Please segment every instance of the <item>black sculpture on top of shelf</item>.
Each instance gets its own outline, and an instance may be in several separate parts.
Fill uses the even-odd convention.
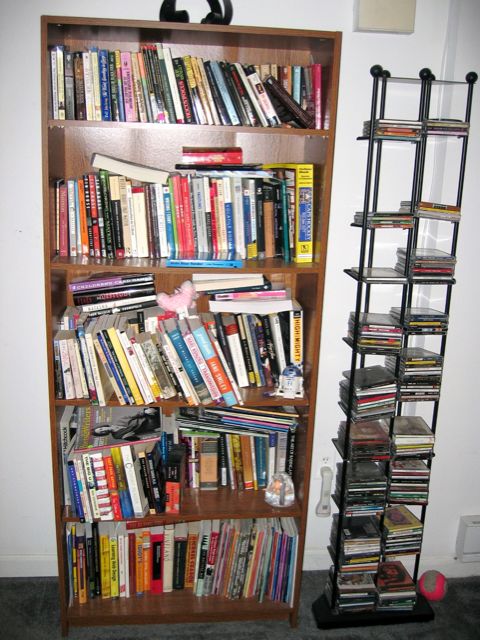
[[[207,0],[211,11],[201,20],[201,24],[222,24],[226,25],[230,24],[233,14],[233,8],[230,0],[223,0],[224,9],[222,11],[222,3],[218,0]],[[164,0],[161,6],[159,17],[160,21],[189,23],[189,13],[185,10],[176,10],[176,0]]]

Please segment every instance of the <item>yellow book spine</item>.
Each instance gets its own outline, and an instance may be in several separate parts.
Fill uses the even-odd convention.
[[[151,590],[152,568],[151,543],[151,534],[150,530],[144,530],[142,534],[143,558],[143,588],[144,592],[148,592]]]
[[[313,164],[298,164],[295,171],[296,175],[295,230],[295,253],[294,262],[304,263],[313,261],[313,211],[314,177]]]
[[[112,534],[109,540],[110,562],[110,593],[112,598],[116,598],[119,597],[119,568],[118,547],[118,543],[116,535]]]
[[[116,330],[114,327],[109,327],[107,331],[116,354],[134,398],[135,403],[138,405],[143,405],[143,399],[135,379],[122,346]]]
[[[135,549],[136,569],[135,573],[136,577],[136,595],[142,595],[144,591],[144,566],[143,543],[143,536],[142,532],[136,534],[135,541]]]
[[[110,544],[108,535],[102,533],[100,536],[100,576],[101,592],[102,598],[110,598],[111,596],[110,564]]]

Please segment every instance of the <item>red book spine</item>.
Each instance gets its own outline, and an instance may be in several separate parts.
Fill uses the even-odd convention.
[[[122,520],[122,513],[120,500],[113,461],[111,455],[106,455],[103,459],[106,474],[107,484],[109,491],[114,520]]]
[[[172,175],[173,195],[175,210],[175,216],[177,235],[177,246],[176,248],[180,255],[184,254],[186,250],[185,243],[185,233],[184,214],[183,201],[181,192],[180,175],[178,174]]]
[[[68,224],[68,212],[67,189],[67,185],[63,184],[59,188],[59,253],[60,257],[68,257],[69,253],[68,240],[69,235]]]
[[[190,195],[190,184],[187,176],[181,176],[180,181],[181,193],[184,216],[184,226],[185,250],[188,255],[193,255],[195,251],[195,244],[193,222]]]
[[[135,532],[129,532],[128,535],[129,569],[129,574],[128,578],[129,584],[129,591],[130,595],[136,594],[136,536]]]
[[[167,481],[165,485],[166,499],[165,513],[180,513],[180,482]]]
[[[211,220],[212,242],[212,247],[214,256],[218,256],[218,236],[217,213],[217,206],[218,202],[217,191],[217,185],[215,180],[210,180],[210,191],[211,213]]]
[[[99,224],[96,183],[95,176],[94,174],[88,174],[88,180],[90,196],[90,205],[92,225],[93,245],[94,257],[101,257],[101,248]]]

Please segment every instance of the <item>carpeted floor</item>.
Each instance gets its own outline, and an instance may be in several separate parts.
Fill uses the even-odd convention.
[[[293,629],[283,622],[262,621],[258,622],[215,623],[98,627],[90,628],[72,627],[69,634],[70,640],[171,640],[317,640],[370,640],[449,640],[480,639],[480,577],[449,580],[447,595],[443,601],[431,604],[436,616],[432,622],[327,630],[317,629],[311,610],[312,602],[322,593],[326,572],[305,572],[302,580],[301,605],[298,628]],[[0,611],[1,617],[0,640],[59,640],[61,636],[59,625],[58,594],[57,581],[52,578],[2,578],[0,582]]]

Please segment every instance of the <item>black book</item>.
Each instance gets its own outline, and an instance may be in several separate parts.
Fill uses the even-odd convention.
[[[147,82],[154,96],[156,105],[159,113],[165,114],[165,107],[164,90],[157,53],[152,47],[147,45],[142,47],[142,52],[145,64],[147,78]]]
[[[237,113],[243,126],[251,126],[250,120],[245,109],[244,104],[237,89],[237,86],[233,80],[231,72],[230,65],[224,61],[220,61],[219,65],[224,77],[227,88]]]
[[[217,108],[218,113],[222,124],[227,126],[232,124],[225,105],[224,101],[222,97],[216,81],[213,74],[211,66],[210,61],[204,61],[204,67],[205,71],[210,87],[213,99]]]
[[[240,342],[245,364],[250,385],[251,386],[256,386],[254,370],[251,356],[248,344],[246,335],[246,331],[241,314],[235,314],[234,316],[239,330]]]
[[[64,56],[64,72],[65,94],[65,118],[68,120],[75,120],[75,98],[74,75],[74,56],[73,52],[65,51]]]
[[[238,94],[248,119],[251,126],[260,126],[260,122],[254,106],[246,89],[235,65],[230,63],[227,63],[232,80],[234,83]]]
[[[185,69],[183,61],[181,57],[176,57],[172,59],[176,81],[180,97],[185,123],[192,124],[196,123],[195,117],[192,105],[191,97],[189,92]]]
[[[99,182],[101,207],[103,211],[104,230],[106,253],[106,258],[114,258],[114,253],[113,226],[112,221],[112,214],[110,202],[108,179],[108,171],[100,169],[99,172]]]
[[[160,441],[157,441],[151,451],[147,451],[146,455],[148,468],[155,511],[157,513],[163,513],[165,510],[165,468],[162,461]]]
[[[188,528],[187,523],[176,523],[174,529],[174,553],[173,576],[173,589],[178,590],[184,588],[186,561],[186,556],[188,536]]]
[[[84,186],[85,206],[86,211],[87,229],[88,234],[89,254],[92,258],[94,254],[93,231],[93,224],[91,210],[91,197],[88,174],[84,174],[82,178]]]
[[[263,82],[267,92],[275,107],[280,118],[284,122],[288,122],[292,121],[300,126],[304,128],[311,129],[315,128],[315,123],[314,118],[297,103],[284,88],[280,82],[273,75],[267,75]],[[278,110],[280,105],[282,108],[280,114]]]
[[[107,257],[106,235],[105,230],[105,220],[102,195],[101,194],[99,173],[94,173],[95,193],[95,200],[97,207],[98,223],[100,241],[101,257]],[[92,198],[92,192],[89,197]]]
[[[110,87],[111,116],[112,121],[120,121],[120,113],[118,93],[118,88],[116,72],[115,61],[115,51],[109,51],[108,54],[109,81]]]
[[[221,314],[217,313],[213,313],[216,329],[216,335],[218,342],[232,374],[233,376],[235,373],[235,369],[233,360],[228,342],[226,336],[224,327],[221,318]]]
[[[75,105],[75,115],[77,120],[86,120],[86,105],[84,81],[83,62],[82,52],[75,52],[73,60],[74,74]]]
[[[271,374],[274,381],[278,382],[280,374],[278,360],[274,344],[269,318],[268,314],[260,316],[262,323],[263,330],[265,339],[265,345],[267,350],[270,369]]]
[[[101,595],[101,580],[100,578],[101,574],[100,569],[100,541],[98,523],[93,521],[92,526],[93,552],[93,556],[94,576],[94,583],[95,595],[97,596]]]

